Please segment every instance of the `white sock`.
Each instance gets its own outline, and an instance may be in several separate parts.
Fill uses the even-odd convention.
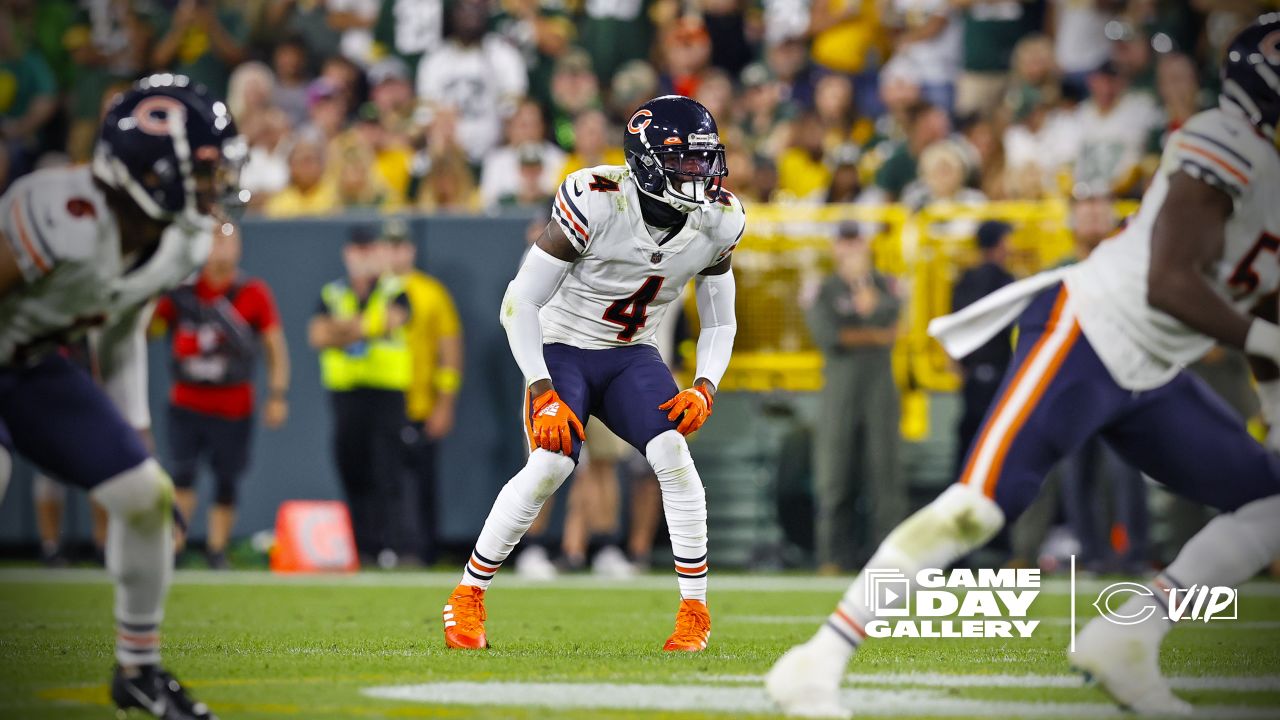
[[[695,468],[684,437],[674,430],[669,430],[651,440],[646,447],[646,456],[655,473],[661,489],[664,511],[670,535],[681,598],[706,602],[708,565],[707,540],[707,513],[704,487]]]
[[[573,471],[574,463],[572,459],[562,454],[536,449],[531,454],[524,468],[508,481],[496,499],[462,575],[461,584],[486,589],[500,567],[532,524],[546,501]]]
[[[1249,503],[1234,512],[1218,515],[1188,541],[1163,574],[1177,587],[1187,588],[1194,584],[1214,586],[1236,586],[1250,579],[1280,554],[1280,494]]]
[[[1231,513],[1218,515],[1188,541],[1171,564],[1148,585],[1155,593],[1151,596],[1133,595],[1120,607],[1119,615],[1135,617],[1149,606],[1156,610],[1153,620],[1132,626],[1153,634],[1162,639],[1174,625],[1167,620],[1170,589],[1189,589],[1193,586],[1221,586],[1236,587],[1250,579],[1280,554],[1280,525],[1275,521],[1280,512],[1280,494],[1252,502]]]
[[[946,566],[986,542],[998,532],[1004,521],[1003,513],[991,499],[969,486],[957,484],[951,486],[932,502],[906,519],[889,534],[848,589],[832,613],[810,642],[815,645],[829,649],[835,662],[846,662],[866,636],[865,625],[875,617],[867,602],[867,570],[895,570],[912,579],[921,569]]]
[[[164,602],[172,576],[173,548],[172,514],[173,488],[171,481],[153,458],[106,481],[93,490],[92,495],[108,512],[110,516],[106,549],[107,566],[116,583],[115,614],[117,628],[116,659],[124,667],[159,663],[160,659],[159,624],[163,618]]]

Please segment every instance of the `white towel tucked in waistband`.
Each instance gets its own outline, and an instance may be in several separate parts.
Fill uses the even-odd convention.
[[[928,326],[928,334],[938,340],[948,354],[958,360],[977,350],[1014,321],[1030,303],[1036,294],[1063,279],[1070,267],[1063,267],[1043,272],[1005,286],[957,312],[933,319]]]

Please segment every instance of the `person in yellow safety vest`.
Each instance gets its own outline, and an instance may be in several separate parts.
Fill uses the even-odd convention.
[[[333,419],[333,447],[337,468],[350,512],[357,549],[364,564],[375,560],[385,568],[397,565],[396,549],[403,539],[402,477],[406,450],[400,434],[406,423],[405,392],[410,386],[412,362],[406,327],[413,313],[401,280],[389,272],[390,251],[387,243],[365,227],[354,228],[342,252],[348,276],[325,285],[308,329],[310,346],[320,351],[321,381],[330,394]]]
[[[404,475],[408,484],[405,500],[410,522],[417,527],[400,550],[428,564],[434,560],[438,526],[436,489],[437,481],[437,446],[453,429],[457,396],[462,384],[463,340],[459,317],[452,298],[444,284],[416,267],[416,246],[409,236],[407,224],[400,218],[384,223],[383,236],[390,243],[391,270],[402,282],[411,307],[411,317],[406,328],[412,360],[411,380],[405,396],[408,422],[403,436],[408,447],[408,472]]]

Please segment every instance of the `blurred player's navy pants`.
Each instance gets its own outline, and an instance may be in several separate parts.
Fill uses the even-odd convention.
[[[650,440],[662,433],[675,428],[677,424],[667,419],[667,412],[657,408],[679,392],[672,374],[655,347],[645,344],[605,349],[582,349],[553,342],[544,346],[543,353],[555,390],[585,425],[589,414],[596,416],[617,435],[643,453]],[[582,443],[574,436],[572,457],[577,462]],[[526,404],[526,416],[531,416],[531,399]]]
[[[44,472],[65,482],[88,489],[139,465],[149,457],[136,430],[132,428],[109,399],[86,372],[61,355],[52,353],[34,365],[21,367],[0,367],[0,443],[24,456]]]
[[[1010,523],[1033,501],[1050,468],[1065,455],[1079,449],[1089,437],[1099,434],[1128,462],[1181,495],[1227,512],[1259,498],[1280,493],[1280,458],[1251,437],[1236,414],[1198,378],[1184,371],[1164,386],[1137,393],[1116,384],[1069,313],[1066,288],[1058,284],[1039,295],[1020,317],[1018,345],[996,402],[989,408],[977,441],[970,447],[961,481],[979,487],[1000,505]]]

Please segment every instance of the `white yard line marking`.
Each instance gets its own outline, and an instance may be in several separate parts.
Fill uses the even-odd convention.
[[[1078,675],[990,674],[955,674],[922,672],[918,673],[851,673],[845,676],[844,683],[859,686],[916,686],[934,688],[1084,688],[1083,678]],[[1168,680],[1173,688],[1181,690],[1237,692],[1280,692],[1280,674],[1248,677],[1209,676],[1199,677],[1172,677]],[[763,681],[763,675],[740,674],[736,675],[705,675],[699,677],[709,682],[757,683]]]
[[[443,682],[412,685],[381,686],[361,690],[364,695],[379,699],[421,703],[475,706],[485,705],[538,707],[560,709],[616,709],[675,712],[729,712],[741,715],[777,712],[761,688],[705,685],[486,682]],[[908,712],[913,716],[1083,717],[1088,718],[1120,716],[1122,712],[1113,705],[1095,702],[1066,702],[1000,701],[951,697],[946,693],[927,690],[860,690],[843,690],[842,699],[845,706],[857,709],[859,715],[893,716]],[[1207,706],[1197,709],[1197,715],[1212,718],[1274,718],[1274,709],[1236,706]]]
[[[735,623],[768,625],[817,624],[824,622],[828,615],[730,615],[718,616],[716,621],[730,625]],[[1271,630],[1280,629],[1280,621],[1233,621],[1225,620],[1217,622],[1184,622],[1179,624],[1178,630]],[[1044,626],[1069,626],[1072,621],[1066,617],[1041,617],[1032,612],[1028,619],[1037,620]]]
[[[458,583],[461,571],[390,572],[365,572],[348,575],[278,575],[262,570],[218,571],[196,570],[175,571],[174,583],[181,585],[289,586],[312,587],[405,587],[452,588]],[[802,575],[724,573],[711,575],[711,592],[770,592],[840,594],[846,590],[853,577],[818,577]],[[604,579],[589,575],[568,576],[545,582],[523,580],[511,574],[497,578],[502,587],[595,590],[676,591],[675,574],[654,573],[629,580]],[[64,569],[0,568],[0,584],[14,583],[69,584],[107,583],[111,580],[104,570],[84,568]],[[1254,581],[1239,587],[1242,596],[1280,598],[1280,582]],[[1041,595],[1069,597],[1069,584],[1066,579],[1048,578],[1042,582]],[[1107,581],[1089,579],[1078,582],[1081,595],[1096,594],[1111,583]]]

